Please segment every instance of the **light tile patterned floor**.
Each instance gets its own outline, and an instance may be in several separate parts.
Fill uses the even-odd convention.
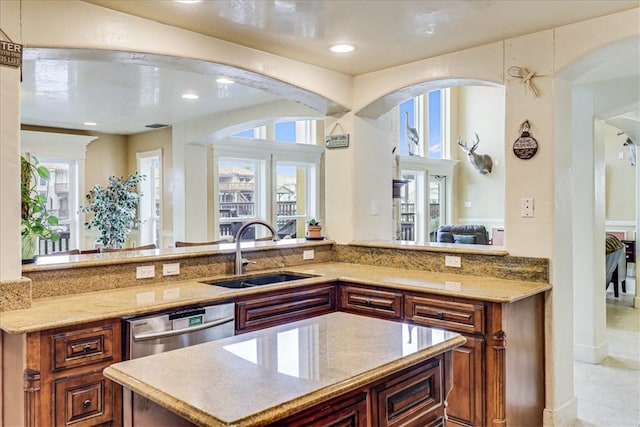
[[[578,402],[578,420],[574,427],[640,427],[640,309],[631,307],[635,290],[635,280],[628,280],[626,294],[621,293],[619,298],[615,298],[611,289],[607,290],[607,329],[609,356],[598,365],[574,362],[574,389]]]

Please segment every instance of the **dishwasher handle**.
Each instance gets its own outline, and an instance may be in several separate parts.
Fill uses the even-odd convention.
[[[202,330],[217,326],[228,323],[234,321],[234,316],[230,316],[222,318],[193,327],[183,328],[175,330],[167,331],[155,332],[144,334],[133,334],[133,340],[134,342],[174,336],[178,335]]]

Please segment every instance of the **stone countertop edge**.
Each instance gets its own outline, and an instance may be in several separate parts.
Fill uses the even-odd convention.
[[[218,418],[213,414],[206,412],[159,389],[149,385],[120,370],[118,363],[105,368],[103,372],[104,376],[184,418],[197,425],[205,427],[254,427],[263,426],[272,423],[338,396],[352,391],[399,371],[460,346],[466,343],[466,339],[460,334],[454,334],[451,338],[443,342],[418,351],[347,379],[299,396],[281,404],[236,420],[226,422]]]
[[[434,242],[418,243],[410,241],[403,241],[389,240],[387,241],[353,241],[348,244],[349,246],[394,249],[430,252],[447,253],[453,253],[471,255],[502,256],[508,256],[509,252],[502,246],[467,244],[459,244]]]
[[[511,303],[552,289],[551,285],[547,283],[500,279],[496,278],[409,270],[387,267],[342,263],[319,263],[251,273],[258,274],[279,271],[295,272],[317,276],[285,283],[239,290],[222,288],[199,283],[210,278],[152,284],[76,294],[71,296],[50,297],[33,300],[31,308],[0,312],[0,329],[11,334],[29,333],[54,328],[79,325],[94,321],[142,315],[150,313],[201,304],[221,303],[242,296],[278,290],[292,289],[302,286],[342,281],[357,284],[426,293],[498,303]],[[180,298],[171,298],[158,302],[138,303],[138,295],[152,293],[157,297],[176,290],[180,289]],[[456,290],[465,285],[461,282],[469,282],[473,289]],[[220,276],[213,279],[223,279],[231,276]]]
[[[220,244],[196,246],[176,248],[154,249],[135,251],[109,252],[97,254],[65,255],[60,256],[50,255],[44,256],[39,261],[36,257],[36,263],[22,265],[22,271],[23,275],[36,271],[47,271],[113,265],[147,262],[158,262],[200,257],[210,255],[235,255],[235,243],[222,243]],[[274,245],[272,241],[243,242],[242,253],[272,250],[312,247],[332,245],[336,242],[332,240],[311,241],[304,239],[281,239]]]

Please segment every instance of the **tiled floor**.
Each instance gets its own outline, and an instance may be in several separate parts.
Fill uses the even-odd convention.
[[[574,362],[574,390],[578,400],[578,420],[574,427],[640,427],[640,309],[631,307],[635,290],[635,280],[629,279],[627,285],[627,292],[616,299],[611,288],[607,292],[607,329],[609,356],[598,365]]]

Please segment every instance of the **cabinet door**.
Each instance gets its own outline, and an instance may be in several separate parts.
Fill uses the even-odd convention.
[[[369,316],[395,320],[399,320],[403,318],[402,307],[403,295],[399,292],[387,290],[380,290],[343,284],[340,287],[340,310]]]
[[[464,345],[454,349],[452,357],[453,365],[453,387],[447,398],[447,405],[448,426],[478,426],[483,425],[484,388],[483,383],[482,365],[484,348],[484,340],[480,338],[471,336],[465,336],[467,341]]]
[[[59,379],[54,382],[54,392],[55,412],[54,417],[56,426],[63,426],[88,427],[112,421],[113,417],[114,395],[114,383],[102,376],[101,371],[76,377]]]
[[[315,407],[293,416],[288,419],[278,422],[273,426],[284,427],[361,427],[369,427],[367,412],[367,392],[360,392],[347,398],[338,398]]]
[[[246,297],[239,299],[236,305],[236,332],[240,333],[290,322],[335,311],[336,307],[336,287],[332,284],[287,291],[270,292],[256,297]]]

